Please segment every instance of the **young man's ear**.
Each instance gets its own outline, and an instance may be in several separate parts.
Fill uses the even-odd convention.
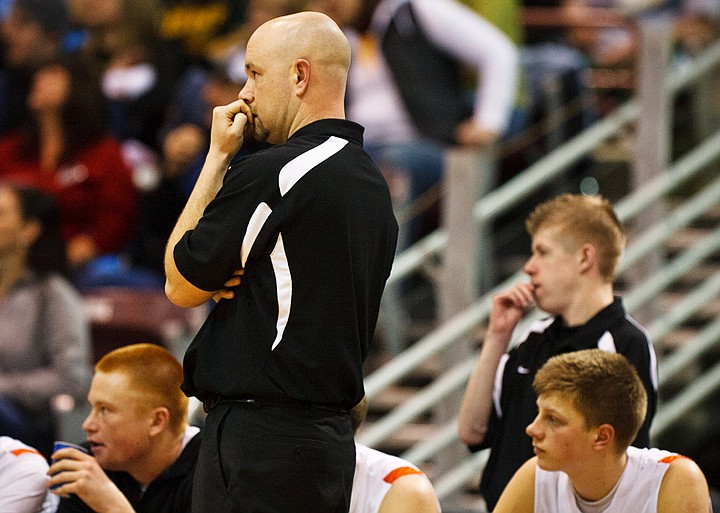
[[[151,423],[150,428],[153,435],[161,432],[166,429],[169,423],[170,417],[169,410],[165,407],[157,407],[152,410],[151,415]]]
[[[592,244],[586,243],[580,246],[580,248],[578,251],[578,257],[581,271],[586,272],[592,268],[596,264],[597,260],[597,249]]]
[[[293,68],[294,75],[293,80],[297,96],[303,96],[307,90],[311,74],[310,62],[305,59],[297,59]]]
[[[601,424],[601,425],[595,429],[596,433],[595,436],[595,440],[593,446],[597,449],[604,449],[614,444],[616,439],[616,435],[614,427],[610,424]]]

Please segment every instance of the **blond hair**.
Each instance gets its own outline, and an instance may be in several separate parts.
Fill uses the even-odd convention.
[[[563,194],[539,205],[526,219],[526,229],[532,237],[542,228],[556,227],[562,230],[567,249],[573,251],[582,245],[588,243],[595,247],[598,255],[598,268],[600,275],[609,283],[615,279],[619,263],[626,241],[624,229],[607,199],[597,196]]]
[[[532,384],[537,397],[547,394],[558,394],[572,401],[575,407],[584,419],[587,429],[597,427],[602,424],[611,424],[615,430],[618,452],[624,451],[634,440],[645,418],[647,407],[647,394],[635,367],[622,355],[597,349],[590,349],[566,353],[550,358],[538,371]]]

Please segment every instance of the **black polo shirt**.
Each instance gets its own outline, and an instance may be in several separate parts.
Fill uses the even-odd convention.
[[[552,356],[579,350],[597,348],[622,354],[635,366],[648,394],[648,405],[646,418],[633,445],[646,448],[649,443],[649,429],[657,407],[657,363],[654,349],[645,330],[625,312],[621,299],[616,297],[614,302],[599,312],[584,325],[573,327],[566,326],[562,318],[552,317],[535,322],[528,330],[519,344],[502,359],[497,371],[494,394],[494,405],[485,439],[481,445],[470,447],[471,451],[491,447],[491,454],[482,476],[480,488],[488,505],[488,510],[492,510],[505,487],[518,468],[533,455],[532,442],[525,429],[537,415],[536,397],[532,385],[537,370]]]
[[[187,444],[175,462],[143,490],[138,482],[128,472],[114,471],[106,471],[107,475],[129,501],[136,513],[190,513],[192,490],[195,469],[201,444],[202,434],[198,432]],[[93,513],[91,509],[75,495],[60,500],[57,513]]]
[[[395,253],[398,232],[388,188],[382,174],[362,148],[362,126],[346,120],[330,119],[317,121],[298,130],[286,143],[252,154],[230,166],[218,195],[208,206],[195,229],[187,232],[173,250],[179,272],[194,285],[206,291],[218,290],[237,268],[246,270],[232,300],[219,301],[189,347],[184,358],[184,392],[203,400],[215,394],[226,397],[250,396],[267,399],[298,400],[354,406],[363,396],[362,366],[376,325],[381,296]]]

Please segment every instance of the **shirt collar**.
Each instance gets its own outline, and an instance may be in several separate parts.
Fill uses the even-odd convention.
[[[362,146],[364,128],[355,122],[344,119],[321,119],[304,126],[293,133],[289,140],[295,139],[299,137],[310,136],[322,136],[320,135],[335,136],[350,140]]]

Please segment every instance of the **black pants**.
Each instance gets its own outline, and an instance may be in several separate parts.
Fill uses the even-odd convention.
[[[305,410],[275,406],[249,408],[227,403],[221,403],[210,410],[205,423],[203,439],[195,473],[192,506],[193,513],[303,513],[348,513],[355,463],[355,447],[348,413],[335,413],[323,410]]]

